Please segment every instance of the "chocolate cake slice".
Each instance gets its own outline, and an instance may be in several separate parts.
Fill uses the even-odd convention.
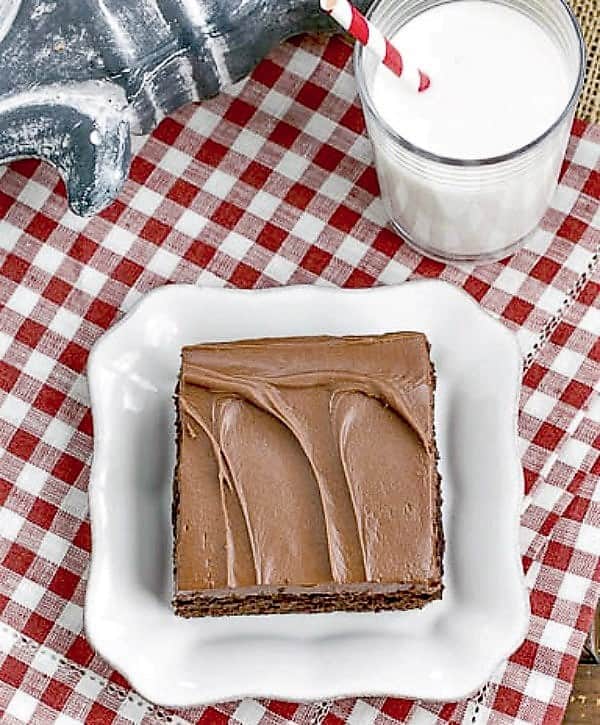
[[[177,395],[178,451],[174,488],[174,611],[183,616],[403,609],[416,608],[441,597],[443,539],[433,413],[435,379],[426,338],[422,333],[405,332],[374,336],[281,338],[198,345],[184,348]]]

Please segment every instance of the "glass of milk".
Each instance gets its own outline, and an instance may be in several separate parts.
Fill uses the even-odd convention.
[[[383,203],[393,226],[410,244],[427,255],[441,260],[486,261],[510,255],[542,218],[555,191],[585,70],[585,49],[580,29],[565,1],[558,0],[378,0],[367,15],[403,54],[431,77],[431,87],[419,94],[406,79],[398,78],[359,44],[354,47],[354,62],[359,91],[373,148]]]

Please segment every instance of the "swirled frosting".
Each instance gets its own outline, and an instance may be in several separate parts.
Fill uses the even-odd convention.
[[[419,333],[396,333],[378,336],[287,338],[198,345],[184,348],[177,399],[180,426],[179,457],[176,478],[175,555],[177,592],[203,591],[216,596],[229,592],[309,591],[338,592],[346,585],[393,586],[418,584],[425,589],[439,587],[441,575],[438,486],[433,428],[433,376],[426,337]]]

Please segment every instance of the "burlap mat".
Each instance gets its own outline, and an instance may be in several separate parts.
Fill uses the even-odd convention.
[[[600,0],[569,0],[571,5],[581,24],[587,48],[588,58],[586,79],[577,111],[577,116],[600,124]]]

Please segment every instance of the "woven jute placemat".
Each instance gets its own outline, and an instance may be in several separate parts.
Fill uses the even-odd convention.
[[[587,47],[588,58],[586,79],[577,111],[578,117],[600,124],[600,0],[570,0],[571,5],[580,22]]]

